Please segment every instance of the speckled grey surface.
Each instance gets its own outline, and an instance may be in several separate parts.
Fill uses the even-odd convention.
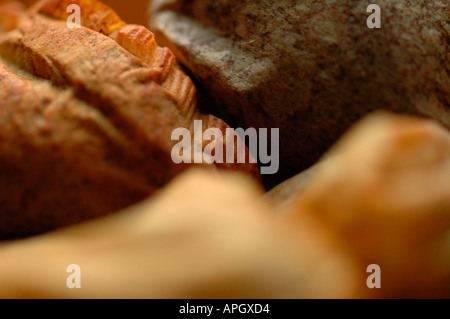
[[[387,109],[397,112],[429,116],[437,119],[450,128],[450,95],[449,8],[441,0],[419,1],[378,0],[374,2],[381,6],[382,29],[370,29],[366,26],[368,1],[353,0],[281,1],[249,0],[238,1],[226,0],[153,0],[150,5],[150,27],[157,35],[161,44],[169,46],[198,79],[212,98],[218,115],[226,117],[233,127],[280,127],[281,170],[275,182],[306,168],[315,162],[331,144],[335,142],[348,127],[365,114],[375,109]]]

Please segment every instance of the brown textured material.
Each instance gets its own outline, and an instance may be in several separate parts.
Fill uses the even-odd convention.
[[[166,48],[157,47],[151,32],[140,26],[125,25],[113,11],[96,1],[50,1],[39,2],[5,29],[16,28],[0,36],[0,239],[34,234],[119,210],[148,196],[188,166],[172,163],[171,150],[176,141],[171,141],[172,130],[179,127],[191,128],[194,119],[202,119],[205,126],[215,123],[215,127],[225,128],[226,124],[212,116],[202,114],[197,110],[195,88],[191,81],[177,66],[173,54]],[[83,27],[71,29],[67,27],[66,20],[70,13],[65,13],[68,3],[80,4]],[[248,170],[257,177],[256,165],[222,164],[221,167]],[[17,16],[11,5],[2,5],[0,12]]]
[[[332,148],[312,175],[301,193],[285,207],[292,223],[302,225],[304,219],[313,218],[344,240],[360,261],[362,271],[370,264],[378,264],[381,269],[381,289],[371,289],[371,296],[387,298],[449,298],[450,276],[450,134],[446,129],[432,121],[406,117],[378,114],[363,120]]]
[[[418,1],[376,0],[381,9],[382,29],[369,29],[366,24],[368,2],[356,0],[307,0],[301,1],[235,0],[151,0],[150,27],[157,34],[158,40],[171,48],[177,56],[199,79],[218,106],[218,113],[233,117],[229,122],[235,127],[280,127],[281,174],[294,174],[313,164],[324,152],[347,128],[364,114],[377,109],[386,109],[398,112],[431,117],[450,127],[450,51],[449,44],[450,32],[448,3],[442,0]]]

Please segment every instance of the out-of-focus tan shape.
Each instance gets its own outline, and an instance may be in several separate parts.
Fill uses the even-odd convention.
[[[360,260],[361,266],[366,267],[370,264],[378,264],[381,268],[381,289],[372,290],[373,296],[392,297],[450,297],[450,133],[433,121],[383,114],[371,115],[355,127],[328,153],[299,196],[296,203],[290,205],[290,218],[293,224],[302,224],[304,218],[315,218],[327,228],[346,240]]]
[[[322,162],[318,162],[318,163],[306,170],[294,176],[279,184],[273,188],[264,195],[264,198],[268,201],[273,205],[277,207],[277,211],[285,211],[284,207],[288,206],[297,201],[298,197],[308,188],[309,184],[313,178],[317,175],[318,171],[324,166]]]
[[[0,247],[0,297],[59,298],[330,298],[351,297],[355,295],[355,288],[362,279],[356,277],[355,265],[342,246],[312,220],[300,225],[301,231],[276,220],[258,200],[261,194],[255,183],[245,176],[198,170],[191,170],[179,177],[153,200],[141,204],[121,213],[38,237],[14,242],[4,242]],[[68,289],[66,285],[66,267],[70,264],[78,264],[81,268],[81,289]]]
[[[0,0],[0,33],[14,29],[20,16],[23,12],[25,8],[22,3],[16,1],[12,1]]]

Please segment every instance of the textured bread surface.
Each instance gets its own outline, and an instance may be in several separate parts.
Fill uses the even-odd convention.
[[[171,141],[171,132],[178,127],[192,129],[194,119],[202,120],[204,129],[213,126],[224,130],[227,126],[224,122],[212,116],[200,113],[196,107],[196,90],[190,78],[179,68],[171,51],[157,46],[153,34],[142,26],[125,24],[111,9],[97,1],[40,1],[27,11],[11,3],[0,6],[0,14],[10,17],[1,21],[3,31],[0,38],[0,239],[30,235],[116,211],[147,197],[189,165],[185,164],[176,165],[171,159],[171,151],[176,141]],[[82,14],[80,28],[69,28],[66,21],[70,13],[66,12],[69,4],[79,4]],[[257,166],[250,164],[217,164],[222,167],[247,170],[257,177]],[[201,144],[197,151],[202,152]]]

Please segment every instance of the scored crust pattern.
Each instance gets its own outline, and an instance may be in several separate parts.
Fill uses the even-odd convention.
[[[171,149],[176,142],[170,140],[174,128],[183,127],[193,129],[193,120],[203,120],[203,129],[213,126],[225,131],[227,124],[211,115],[202,114],[196,107],[196,90],[191,80],[178,66],[171,51],[157,46],[153,34],[142,26],[125,24],[110,8],[99,2],[91,0],[66,1],[43,0],[24,12],[16,3],[0,4],[1,29],[0,40],[0,239],[32,235],[118,210],[145,198],[186,168],[189,164],[175,165],[171,159]],[[66,21],[70,13],[66,12],[69,4],[78,4],[81,9],[81,28],[68,29]],[[256,164],[216,164],[221,167],[248,171],[259,180]]]

